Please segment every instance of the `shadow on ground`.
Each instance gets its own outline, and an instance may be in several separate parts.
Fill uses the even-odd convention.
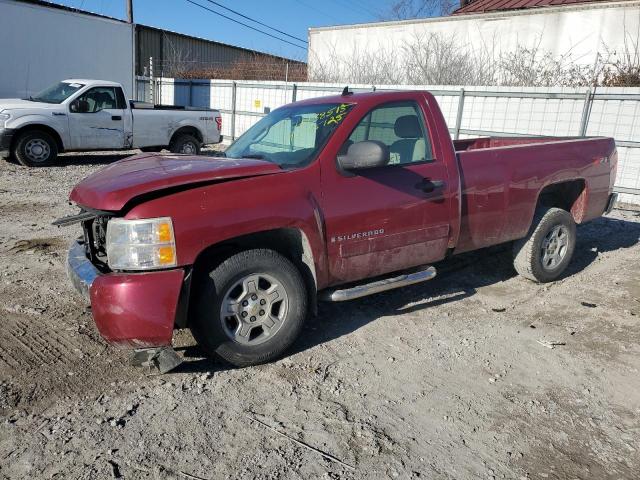
[[[505,281],[517,275],[512,265],[510,245],[503,245],[452,257],[436,264],[438,276],[432,281],[382,293],[350,302],[336,303],[319,303],[318,316],[309,318],[298,340],[289,351],[289,355],[302,352],[313,347],[351,333],[377,319],[399,313],[408,313],[457,301],[474,296],[479,288]],[[573,260],[562,278],[582,272],[596,259],[599,253],[631,247],[640,241],[640,223],[603,217],[578,228],[578,239]],[[183,363],[175,373],[215,371],[231,368],[220,360],[203,358],[203,352],[195,345],[183,348],[185,359],[199,358]]]
[[[81,165],[92,166],[107,165],[131,156],[144,153],[138,150],[133,150],[129,151],[84,153],[76,153],[60,154],[56,162],[52,167],[81,166]],[[209,148],[202,150],[201,155],[203,156],[214,157],[219,155],[219,151]],[[157,153],[171,154],[166,150]]]
[[[113,153],[73,154],[61,154],[54,165],[48,168],[66,167],[69,166],[92,166],[107,165],[117,161],[140,153],[137,151],[128,151],[126,152]]]

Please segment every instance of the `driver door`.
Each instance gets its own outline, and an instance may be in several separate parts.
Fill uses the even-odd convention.
[[[323,169],[323,190],[322,208],[325,214],[327,247],[331,280],[334,284],[349,282],[427,264],[444,258],[448,245],[450,230],[449,202],[452,192],[445,163],[436,158],[432,140],[424,121],[425,113],[417,101],[410,100],[379,105],[365,114],[342,146],[339,155],[346,154],[350,146],[357,142],[372,141],[383,143],[390,151],[388,163],[383,166],[346,172],[336,168]]]
[[[125,107],[118,98],[115,87],[94,87],[82,94],[70,104],[69,125],[72,149],[79,150],[87,150],[122,149],[125,145],[124,125]]]

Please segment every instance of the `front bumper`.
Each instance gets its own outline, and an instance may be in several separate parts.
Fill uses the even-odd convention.
[[[10,155],[10,149],[11,145],[14,135],[15,131],[14,129],[0,128],[0,158],[7,157]]]
[[[72,284],[91,304],[93,317],[100,334],[108,343],[137,348],[163,347],[171,345],[185,272],[181,269],[135,273],[101,273],[86,257],[83,244],[76,240],[70,247],[67,262],[67,271]]]

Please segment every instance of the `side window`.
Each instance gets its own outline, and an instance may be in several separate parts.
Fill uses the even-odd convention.
[[[418,106],[412,102],[403,102],[385,105],[375,108],[360,121],[341,149],[341,153],[346,153],[349,146],[355,143],[368,140],[380,141],[388,147],[390,152],[390,164],[406,164],[433,160],[432,150],[429,139],[424,130],[424,124]]]
[[[95,113],[107,109],[118,109],[116,99],[115,88],[111,87],[96,87],[89,90],[79,97],[77,101],[80,106],[80,112],[87,113]]]

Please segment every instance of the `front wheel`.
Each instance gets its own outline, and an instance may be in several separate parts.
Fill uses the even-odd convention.
[[[172,142],[170,146],[170,150],[172,153],[176,153],[192,155],[200,155],[200,143],[194,136],[187,134],[181,134],[174,140]]]
[[[521,276],[537,282],[543,283],[555,280],[564,272],[570,262],[575,249],[576,237],[576,225],[570,213],[562,209],[556,208],[551,208],[545,211],[537,212],[528,236],[515,242],[513,246],[514,260],[514,267]]]
[[[216,354],[231,364],[241,367],[265,363],[278,357],[294,342],[301,330],[307,313],[307,293],[303,279],[299,271],[287,258],[272,250],[256,249],[241,252],[231,256],[209,272],[204,286],[197,300],[195,320],[192,328],[195,338],[208,354]]]
[[[28,131],[20,135],[16,141],[12,152],[13,156],[21,165],[31,167],[37,167],[48,166],[54,163],[57,157],[58,151],[57,144],[50,134],[45,131]]]

